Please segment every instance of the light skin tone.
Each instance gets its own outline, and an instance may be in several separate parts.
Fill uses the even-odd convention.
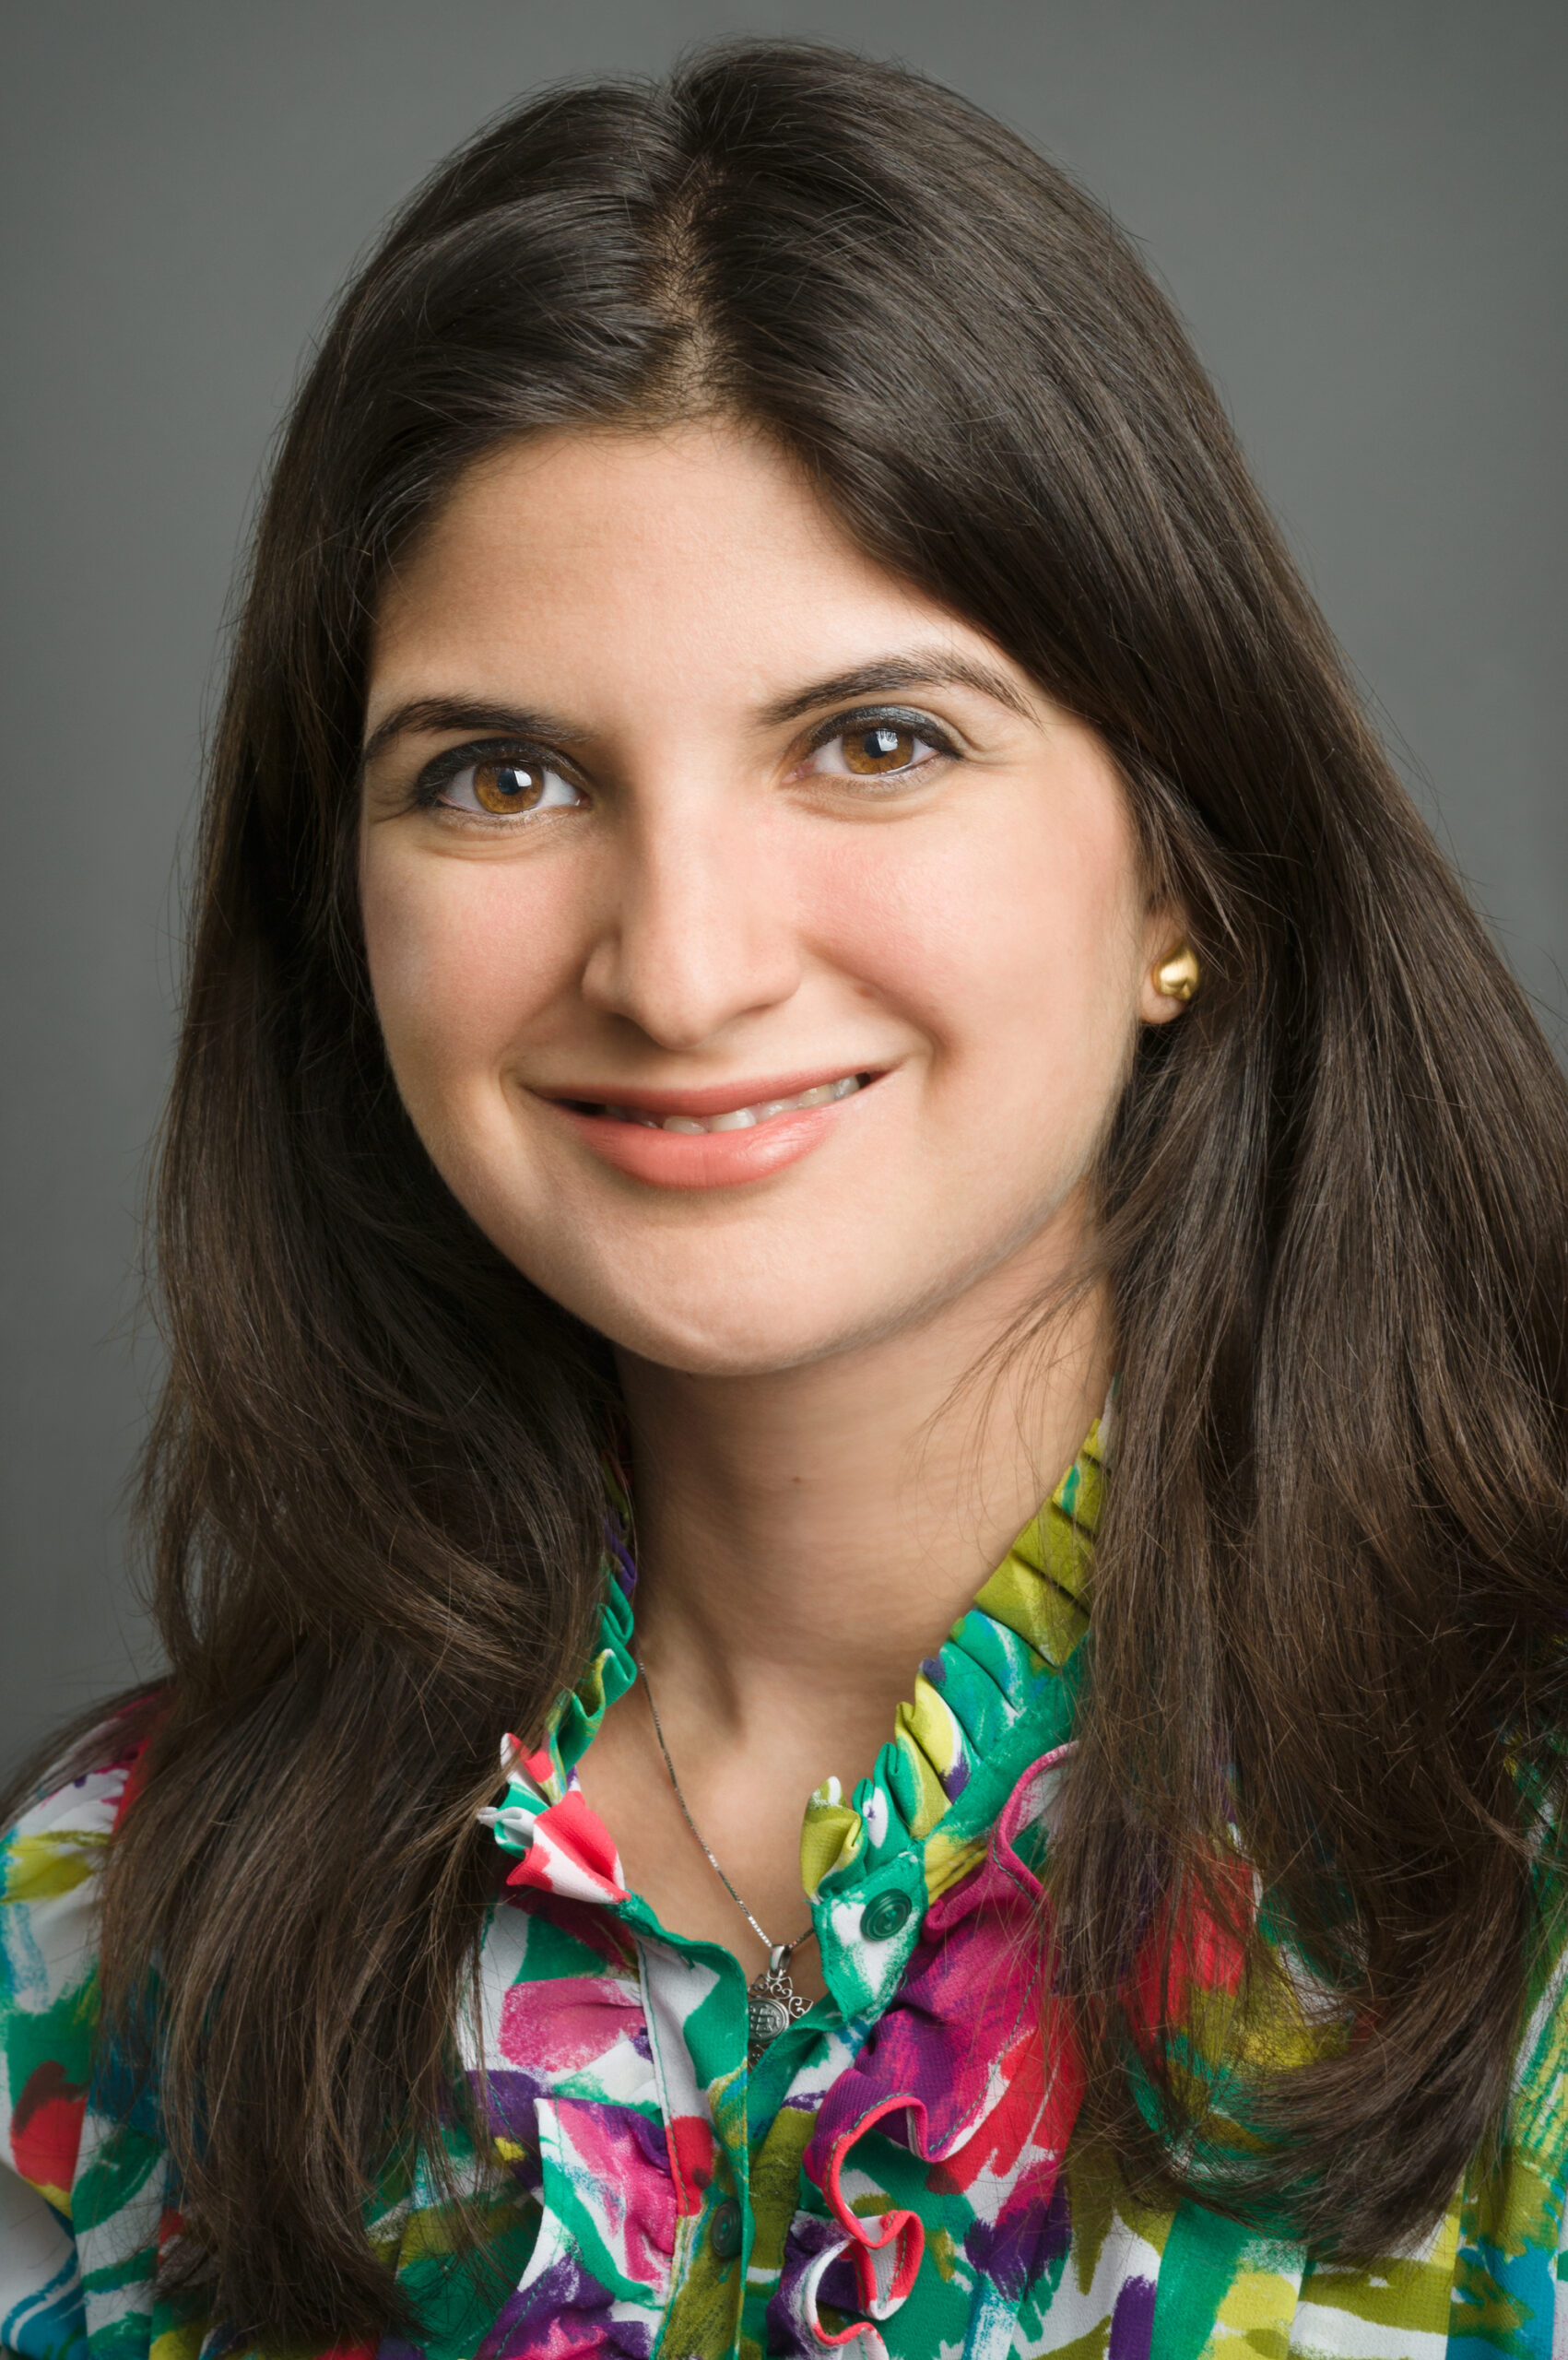
[[[1140,1025],[1180,1016],[1151,972],[1182,938],[1181,914],[1149,901],[1123,786],[1104,746],[975,629],[864,556],[784,454],[740,427],[702,420],[660,431],[567,431],[507,446],[472,467],[397,570],[377,619],[370,676],[360,872],[370,974],[398,1089],[446,1184],[503,1255],[615,1345],[632,1431],[639,1546],[638,1642],[692,1816],[764,1928],[784,1941],[808,1923],[797,1859],[802,1806],[823,1777],[867,1775],[914,1676],[1071,1458],[1105,1394],[1112,1357],[1102,1298],[1086,1292],[1026,1354],[996,1349],[1080,1259],[1092,1230],[1091,1175]],[[678,1816],[640,1683],[611,1710],[581,1773],[635,1887],[673,1930],[726,1944],[752,1975],[764,1955]],[[821,1988],[812,1947],[793,1963],[802,1988]]]

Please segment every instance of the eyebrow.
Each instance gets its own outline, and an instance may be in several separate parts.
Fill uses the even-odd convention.
[[[1029,722],[1038,718],[1021,692],[1001,671],[969,658],[936,650],[878,658],[854,669],[813,683],[763,708],[761,718],[770,726],[800,719],[820,706],[925,687],[961,687],[986,696]]]
[[[361,767],[367,767],[388,744],[405,734],[466,731],[525,740],[565,744],[579,741],[588,734],[575,725],[542,710],[506,706],[467,699],[430,697],[413,699],[393,709],[369,736],[360,757]]]
[[[972,659],[939,651],[918,651],[909,655],[882,656],[848,671],[811,683],[761,708],[762,726],[776,728],[826,706],[921,688],[959,687],[986,696],[1029,722],[1037,718],[1023,695],[1002,672]],[[426,697],[407,701],[389,713],[368,737],[360,761],[365,768],[392,742],[406,734],[470,731],[535,742],[564,745],[581,741],[590,733],[544,710],[501,705],[463,698]]]

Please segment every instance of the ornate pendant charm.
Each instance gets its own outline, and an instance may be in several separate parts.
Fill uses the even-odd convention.
[[[777,1945],[771,1953],[769,1964],[749,1986],[749,2062],[755,2064],[763,2052],[789,2024],[806,2013],[811,2002],[795,1988],[788,1971],[788,1961],[794,1945]]]

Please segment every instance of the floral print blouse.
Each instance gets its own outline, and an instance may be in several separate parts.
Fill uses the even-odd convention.
[[[801,1853],[828,1992],[749,2066],[747,1979],[728,1951],[670,1934],[624,1882],[612,1837],[584,1800],[575,1773],[609,1703],[632,1682],[631,1564],[613,1551],[597,1654],[535,1753],[504,1744],[505,1800],[491,1815],[505,1870],[482,1946],[483,2017],[465,2036],[465,2068],[483,2084],[499,2176],[454,2147],[485,2189],[488,2271],[450,2260],[441,2199],[420,2173],[381,2188],[367,2222],[423,2324],[417,2346],[386,2339],[378,2360],[744,2360],[847,2351],[856,2360],[1241,2360],[1356,2354],[1384,2360],[1568,2355],[1568,2269],[1562,2256],[1568,2111],[1562,1958],[1544,1962],[1521,2046],[1502,2155],[1472,2175],[1422,2245],[1362,2269],[1333,2265],[1190,2204],[1173,2215],[1140,2211],[1072,2149],[1080,2087],[1065,2030],[1038,1988],[1040,1867],[1072,1724],[1102,1475],[1100,1429],[920,1676],[871,1776],[847,1800],[831,1780],[808,1807]],[[94,1883],[132,1768],[126,1762],[45,1793],[7,1838],[0,1923],[0,2343],[37,2360],[195,2360],[224,2341],[194,2295],[159,2291],[158,2260],[182,2236],[178,2192],[152,2124],[117,2119],[94,2056]]]

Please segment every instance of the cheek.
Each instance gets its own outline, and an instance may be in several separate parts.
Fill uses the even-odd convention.
[[[401,856],[398,846],[371,844],[361,860],[361,911],[371,988],[395,1075],[416,1122],[423,1110],[495,1075],[520,1027],[535,1020],[559,993],[570,962],[562,929],[548,898],[520,890],[517,874],[508,864]]]
[[[1047,828],[1029,799],[989,828],[959,828],[881,848],[872,834],[842,851],[819,903],[821,931],[831,938],[830,953],[872,994],[909,1017],[931,1044],[934,1078],[950,1091],[984,1092],[1002,1103],[1060,1101],[1068,1093],[1096,1102],[1085,1118],[1096,1125],[1098,1102],[1114,1096],[1136,1022],[1140,901],[1132,833],[1118,805],[1101,796]]]

